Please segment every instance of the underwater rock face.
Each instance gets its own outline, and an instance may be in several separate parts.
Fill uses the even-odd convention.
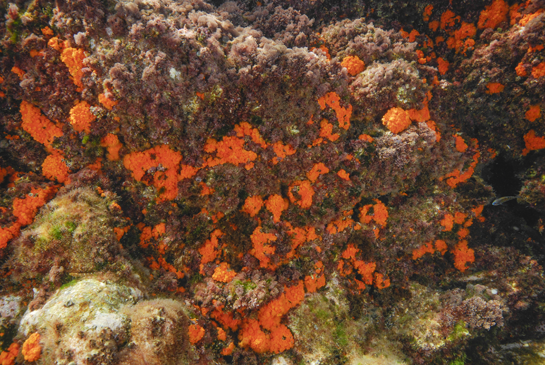
[[[146,0],[26,1],[0,1],[0,329],[0,364],[158,364],[324,365],[389,363],[441,365],[527,363],[539,359],[545,330],[545,120],[545,0],[454,0],[450,1],[374,0]]]
[[[27,312],[23,317],[18,331],[25,337],[34,332],[39,332],[41,336],[42,352],[42,363],[68,364],[73,361],[77,364],[93,364],[97,363],[116,364],[117,354],[129,338],[131,325],[129,316],[121,312],[122,308],[133,305],[142,300],[142,293],[137,289],[114,284],[107,284],[94,279],[85,279],[68,286],[60,290],[55,294],[39,309]]]

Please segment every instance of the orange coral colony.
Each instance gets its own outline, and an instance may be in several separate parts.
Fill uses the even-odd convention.
[[[393,133],[399,133],[403,131],[408,128],[411,123],[410,117],[408,112],[398,107],[390,108],[387,113],[383,116],[382,121],[385,126]]]
[[[365,69],[365,63],[357,56],[346,56],[341,63],[341,66],[346,68],[349,74],[353,76],[357,75]]]
[[[26,101],[22,101],[20,107],[20,111],[22,118],[22,128],[32,136],[37,141],[47,147],[50,147],[56,137],[64,136],[62,130],[42,115],[39,109]]]
[[[77,102],[77,103],[70,111],[70,116],[69,120],[75,131],[90,133],[90,126],[92,122],[97,118],[90,110],[90,105],[86,101]]]
[[[40,334],[36,332],[29,336],[25,342],[23,343],[22,352],[25,360],[31,362],[38,360],[41,356]]]

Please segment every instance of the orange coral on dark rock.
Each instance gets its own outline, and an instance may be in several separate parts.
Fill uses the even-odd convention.
[[[346,68],[349,74],[353,76],[357,75],[365,69],[365,63],[357,56],[346,56],[341,63],[341,66]]]
[[[177,169],[182,159],[181,153],[172,150],[166,145],[161,145],[142,152],[136,152],[126,155],[123,160],[124,166],[128,169],[132,171],[134,177],[137,181],[141,181],[147,171],[152,168],[162,165],[167,171],[155,171],[153,178],[153,184],[159,191],[163,190],[158,199],[160,201],[171,200],[176,197],[178,190],[177,184],[178,178]]]
[[[262,196],[257,195],[255,196],[247,197],[241,211],[247,213],[252,217],[254,217],[261,209],[263,205],[263,201],[261,197]]]
[[[200,326],[197,324],[191,324],[188,329],[189,337],[189,341],[193,344],[197,343],[198,342],[204,337],[205,332],[204,328]]]
[[[467,268],[467,263],[472,263],[475,259],[474,254],[474,250],[467,247],[468,242],[465,240],[460,240],[454,249],[453,252],[455,259],[454,266],[463,273]]]
[[[307,179],[302,181],[297,181],[292,184],[289,189],[288,194],[291,202],[295,204],[300,206],[301,208],[306,209],[310,208],[312,204],[312,199],[315,192],[314,191],[309,181]],[[299,197],[294,196],[295,192]]]
[[[70,111],[70,116],[69,120],[75,131],[90,133],[90,126],[92,122],[97,118],[90,110],[90,105],[86,101],[77,102],[77,103]]]
[[[535,150],[537,150],[545,148],[545,137],[537,137],[534,130],[530,130],[526,135],[524,135],[525,148],[524,148],[522,153],[523,155],[527,155],[530,151]]]
[[[411,122],[408,112],[400,108],[395,107],[390,109],[389,109],[387,113],[383,116],[382,121],[383,125],[384,125],[393,133],[399,133],[407,129]]]
[[[119,152],[119,151],[123,146],[116,135],[109,133],[101,140],[101,146],[106,147],[108,152],[106,158],[111,161],[116,161],[120,159]]]
[[[70,171],[64,160],[63,156],[59,153],[54,153],[47,156],[42,165],[42,172],[44,176],[51,180],[55,179],[56,180],[61,183],[65,182],[67,180],[69,172]]]
[[[505,21],[509,8],[508,4],[503,0],[494,0],[492,4],[486,7],[480,14],[478,22],[478,26],[480,29],[487,28],[496,28],[501,22]]]
[[[32,136],[37,141],[47,147],[50,147],[55,138],[63,136],[62,130],[42,115],[39,109],[26,101],[21,101],[20,111],[22,118],[22,128]]]
[[[268,267],[270,263],[270,259],[268,255],[272,255],[276,251],[276,247],[264,244],[277,240],[277,237],[273,234],[269,233],[265,233],[261,231],[262,227],[259,226],[255,229],[250,238],[253,244],[253,249],[249,252],[260,261],[260,267],[264,268]]]
[[[279,195],[275,194],[269,197],[265,203],[266,208],[272,213],[274,223],[279,223],[282,212],[287,209],[289,205],[288,201]]]
[[[83,69],[83,61],[86,56],[84,50],[75,48],[68,47],[62,50],[61,57],[62,62],[67,66],[72,77],[74,84],[79,88],[84,88],[81,80],[83,76],[82,67]],[[51,42],[53,38],[49,41]]]

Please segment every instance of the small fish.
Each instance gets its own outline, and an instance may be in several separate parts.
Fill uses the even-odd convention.
[[[499,198],[493,201],[492,204],[494,206],[501,205],[509,201],[520,198],[520,196],[516,195],[518,196],[507,196]]]

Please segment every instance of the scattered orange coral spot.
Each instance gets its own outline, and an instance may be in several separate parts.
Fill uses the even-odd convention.
[[[279,223],[282,212],[287,209],[289,205],[288,200],[283,198],[279,195],[275,194],[270,196],[265,203],[266,208],[272,213],[274,223]]]
[[[43,28],[42,27],[41,31],[44,36],[52,36],[54,34],[52,30],[47,26]]]
[[[305,279],[305,286],[307,290],[307,292],[311,293],[316,292],[316,290],[324,286],[325,286],[325,277],[326,276],[322,275],[319,277],[315,277],[315,275],[311,275],[313,276],[306,276]]]
[[[341,63],[341,66],[346,68],[347,69],[349,74],[353,76],[357,75],[365,69],[365,63],[357,56],[346,56]]]
[[[437,251],[438,251],[443,255],[446,253],[447,249],[447,245],[445,241],[441,240],[436,240],[435,243],[435,247]]]
[[[258,320],[250,319],[245,321],[239,334],[239,339],[240,341],[239,346],[244,348],[249,347],[254,351],[258,353],[264,353],[270,350],[269,344],[270,340],[268,335],[261,330]]]
[[[361,140],[368,142],[373,142],[374,140],[374,138],[369,135],[365,134],[363,134],[359,136],[358,139]]]
[[[280,141],[277,142],[273,144],[273,149],[275,153],[278,156],[273,159],[273,164],[275,164],[286,157],[287,156],[292,155],[296,153],[296,150],[289,144],[285,145]]]
[[[42,174],[46,177],[51,180],[55,179],[59,182],[62,183],[66,181],[70,170],[64,161],[64,157],[59,153],[55,153],[48,155],[42,164]]]
[[[218,238],[224,234],[218,228],[211,233],[210,237],[197,251],[202,255],[201,264],[205,264],[214,261],[217,255],[221,252],[215,249],[218,247]]]
[[[199,169],[192,166],[182,164],[181,166],[180,173],[178,177],[179,180],[182,180],[187,178],[191,178],[196,175],[196,174],[199,170]]]
[[[453,227],[454,222],[454,218],[451,214],[447,213],[440,222],[440,224],[444,227],[443,231],[451,231]]]
[[[393,133],[399,133],[407,129],[411,122],[408,112],[398,107],[390,108],[387,113],[383,116],[382,121],[383,125],[384,125]]]
[[[535,12],[530,14],[527,14],[519,21],[519,25],[524,26],[525,26],[532,20],[545,11],[542,9],[540,9]]]
[[[442,58],[440,56],[438,59],[437,57],[438,66],[438,70],[441,75],[443,75],[448,71],[450,63]]]
[[[532,73],[531,73],[534,78],[538,78],[544,76],[545,76],[545,62],[542,62],[536,66],[532,68]]]
[[[457,233],[460,239],[466,238],[469,234],[469,230],[466,228],[461,228]]]
[[[152,179],[154,185],[160,193],[158,200],[160,202],[173,199],[177,196],[178,190],[177,184],[178,182],[178,175],[176,170],[182,158],[180,153],[172,150],[166,145],[160,145],[141,152],[136,152],[126,155],[123,159],[123,163],[126,168],[132,171],[132,175],[137,181],[141,181],[148,170],[161,165],[165,171],[155,171]],[[148,181],[142,181],[147,185]]]
[[[509,10],[508,4],[503,0],[494,0],[492,4],[486,7],[485,6],[485,10],[481,11],[480,16],[478,21],[478,25],[479,29],[488,28],[495,28],[502,22],[506,20],[506,16]]]
[[[116,161],[120,159],[119,152],[119,151],[123,146],[116,135],[109,133],[101,140],[101,146],[107,148],[107,159],[111,161]]]
[[[474,250],[467,247],[468,242],[465,240],[460,240],[454,249],[453,252],[455,259],[454,265],[459,271],[463,272],[467,269],[466,264],[474,262],[475,259],[474,254]]]
[[[504,89],[504,85],[500,84],[502,83],[489,83],[485,86],[489,89],[485,92],[488,94],[493,94],[502,92]]]
[[[456,16],[455,13],[450,10],[446,10],[441,16],[441,21],[440,26],[441,24],[441,29],[444,30],[447,28],[454,27],[455,23],[460,21],[460,16]]]
[[[82,69],[83,67],[83,61],[86,56],[84,50],[75,48],[68,47],[62,50],[61,57],[62,62],[67,66],[72,77],[72,80],[77,87],[81,89],[84,87],[81,80],[83,75]],[[53,38],[49,41],[53,40]]]
[[[189,326],[188,330],[189,334],[189,339],[192,344],[195,344],[201,340],[204,336],[205,332],[204,328],[198,325],[198,324],[194,324]]]
[[[56,137],[59,137],[63,136],[63,131],[41,114],[40,109],[25,101],[22,101],[20,107],[20,111],[22,118],[22,128],[32,136],[37,141],[47,147],[50,147]]]
[[[380,290],[381,290],[390,286],[390,280],[389,278],[385,279],[384,278],[383,274],[374,272],[374,282],[376,287]]]
[[[226,348],[222,349],[221,353],[223,356],[227,356],[231,355],[235,347],[234,342],[231,342]]]
[[[428,242],[423,245],[417,249],[414,249],[412,253],[412,259],[415,260],[419,259],[427,253],[433,254],[435,251],[432,245],[432,242]]]
[[[216,158],[211,157],[206,160],[206,166],[213,167],[221,164],[230,163],[234,165],[245,164],[255,160],[257,156],[256,152],[245,150],[243,146],[245,142],[244,139],[236,137],[223,137],[222,141],[219,142],[213,139],[209,139],[204,148],[205,152],[209,153],[216,152]]]
[[[337,140],[340,136],[338,133],[332,133],[333,127],[334,126],[325,119],[323,119],[320,124],[321,127],[319,136],[322,137],[321,139],[320,137],[320,144],[323,137],[328,139],[333,142]]]
[[[90,110],[90,105],[86,101],[77,102],[77,103],[70,111],[70,115],[69,119],[70,123],[76,131],[90,133],[90,126],[92,122],[97,118]]]
[[[331,92],[318,99],[318,102],[322,110],[325,109],[326,105],[331,107],[336,112],[336,116],[340,127],[346,130],[350,127],[350,119],[352,111],[352,105],[350,105],[346,108],[340,107],[340,98],[335,92]]]
[[[425,7],[423,14],[423,20],[426,22],[428,22],[430,17],[432,13],[433,7],[434,9],[433,5],[430,4]]]
[[[130,228],[130,226],[127,226],[123,228],[114,227],[114,233],[115,231],[117,241],[120,241],[123,236]]]
[[[20,345],[14,342],[8,347],[7,351],[3,351],[0,355],[0,364],[3,365],[13,365],[18,354],[19,353]]]
[[[375,271],[376,267],[376,263],[372,262],[367,263],[363,261],[359,260],[354,260],[353,262],[354,266],[358,272],[362,277],[365,284],[371,285],[373,282],[373,272]]]
[[[13,202],[13,215],[18,218],[17,223],[21,226],[31,224],[39,208],[46,204],[48,200],[52,198],[56,192],[54,186],[42,189],[36,189],[32,188],[31,191],[32,196],[28,196],[23,199],[19,198],[15,198]]]
[[[254,217],[261,209],[263,205],[263,201],[261,197],[261,196],[258,195],[246,198],[244,205],[241,210],[243,212],[247,213],[252,217]]]
[[[530,130],[524,137],[525,144],[525,148],[523,149],[522,154],[523,156],[527,155],[530,151],[535,150],[537,150],[545,148],[545,138],[543,137],[537,137],[534,130]]]
[[[22,80],[26,72],[18,67],[14,66],[13,68],[12,66],[11,72],[15,73],[18,77]]]
[[[223,262],[217,267],[216,268],[212,276],[213,280],[221,282],[228,283],[236,276],[236,272],[230,269],[229,265],[227,263]]]
[[[267,144],[263,139],[260,134],[257,128],[252,127],[249,123],[245,122],[242,122],[237,125],[236,125],[234,129],[237,135],[237,137],[241,138],[245,136],[249,136],[251,140],[255,143],[260,145],[262,148],[266,148]]]
[[[313,167],[306,175],[308,179],[312,182],[315,182],[318,177],[329,172],[329,169],[322,163],[318,163],[313,166]]]
[[[262,227],[258,226],[254,231],[250,237],[253,244],[253,249],[249,252],[260,261],[260,267],[265,268],[269,266],[270,258],[266,255],[271,255],[275,253],[276,247],[264,244],[277,240],[277,237],[273,234],[269,233],[265,233],[261,231]]]
[[[292,203],[300,206],[301,208],[306,209],[310,208],[312,204],[312,200],[314,193],[314,191],[308,179],[303,181],[297,181],[292,184],[289,189],[288,194],[289,198]],[[298,197],[295,196],[294,193],[298,194],[300,196]]]
[[[226,333],[223,329],[218,327],[217,329],[218,333],[217,338],[221,341],[225,341],[227,337],[226,334]]]
[[[205,196],[212,195],[213,194],[215,190],[214,189],[209,187],[206,183],[202,182],[200,184],[201,188],[201,192],[200,194],[201,196]]]
[[[438,27],[439,27],[440,23],[438,20],[434,20],[434,21],[429,22],[428,26],[430,30],[434,31],[433,32],[437,31]]]
[[[338,171],[337,175],[342,179],[348,181],[350,181],[350,178],[348,173],[343,169],[342,169]]]
[[[2,228],[0,226],[0,249],[2,249],[6,247],[8,242],[14,238],[18,237],[20,233],[20,229],[21,225],[20,223],[14,223],[8,227]]]
[[[22,349],[22,353],[26,361],[32,362],[38,360],[41,356],[40,334],[36,332],[31,335],[27,339],[23,344]]]
[[[459,152],[463,153],[467,150],[468,146],[465,142],[463,138],[461,136],[455,135],[455,140],[456,150]]]
[[[437,127],[434,121],[429,120],[425,122],[429,128],[435,132],[436,140],[436,142],[439,142],[441,138],[441,135],[437,128]]]
[[[118,104],[118,101],[113,100],[107,97],[105,93],[101,93],[98,97],[99,102],[107,109],[111,111],[113,107]]]
[[[523,63],[524,62],[520,62],[516,67],[515,70],[517,75],[521,77],[525,77],[527,76],[527,72]]]
[[[424,107],[421,110],[413,109],[408,110],[409,118],[414,121],[419,122],[424,122],[430,119],[430,115],[428,107],[428,104],[427,99],[424,103]]]

